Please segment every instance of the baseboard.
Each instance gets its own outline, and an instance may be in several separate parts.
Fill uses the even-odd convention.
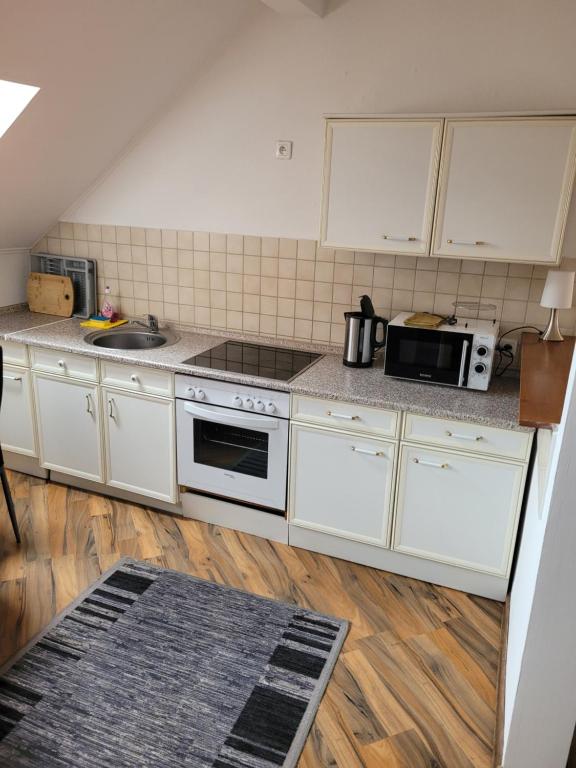
[[[184,492],[180,494],[183,514],[194,519],[262,537],[281,543],[288,544],[288,523],[284,517],[224,500],[201,495],[190,492]]]
[[[508,579],[498,576],[439,562],[433,561],[365,543],[355,541],[291,524],[289,528],[289,545],[298,547],[379,569],[488,598],[501,602],[505,601],[508,588]]]
[[[506,664],[508,637],[509,619],[510,593],[508,594],[504,604],[501,627],[501,633],[500,654],[498,670],[497,689],[496,716],[496,720],[494,736],[494,752],[492,768],[502,768],[504,736],[505,697],[506,677]]]
[[[158,510],[183,515],[183,511],[180,504],[174,504],[142,495],[132,493],[119,488],[111,487],[105,484],[85,479],[55,471],[50,471],[50,480],[54,482],[92,492],[113,498],[134,503],[139,505]]]
[[[136,494],[101,483],[54,471],[50,471],[50,479],[55,482],[162,511],[167,512],[262,537],[287,544],[288,540],[288,524],[284,517],[275,515],[223,500],[192,493],[180,493],[180,503],[174,504]]]
[[[8,451],[4,448],[4,463],[7,469],[37,477],[43,479],[47,479],[49,475],[49,471],[40,466],[38,459],[33,457]]]

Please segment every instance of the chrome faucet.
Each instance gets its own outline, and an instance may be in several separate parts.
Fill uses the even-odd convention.
[[[133,322],[138,325],[142,326],[146,328],[152,332],[157,333],[159,330],[158,318],[155,315],[149,314],[146,317],[146,322],[135,320]]]

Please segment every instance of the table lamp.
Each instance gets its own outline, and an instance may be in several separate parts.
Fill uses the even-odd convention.
[[[551,308],[550,317],[546,328],[541,338],[544,341],[562,341],[564,340],[560,332],[558,322],[558,309],[571,308],[575,275],[574,271],[553,270],[549,270],[547,276],[540,303],[542,307]]]

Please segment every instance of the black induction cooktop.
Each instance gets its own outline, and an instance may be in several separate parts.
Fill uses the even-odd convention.
[[[206,368],[240,373],[288,382],[321,357],[321,354],[287,348],[270,346],[230,340],[184,361],[182,363]]]

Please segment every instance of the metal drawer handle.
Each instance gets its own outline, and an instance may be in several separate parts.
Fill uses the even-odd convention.
[[[385,240],[404,242],[417,242],[418,238],[411,236],[396,236],[387,234],[383,234],[382,237]]]
[[[327,416],[348,420],[355,421],[360,420],[360,417],[356,415],[351,415],[334,412],[330,410],[326,412]]]
[[[385,452],[381,451],[373,451],[365,449],[354,447],[356,446],[351,446],[351,450],[358,453],[372,456],[381,457],[385,457]]]
[[[454,433],[446,429],[446,436],[456,439],[472,441],[480,441],[484,439],[482,435],[478,436]]]
[[[113,398],[108,399],[109,409],[109,416],[112,420],[116,420],[116,416],[114,414],[115,402]]]
[[[478,240],[472,241],[460,240],[448,239],[447,242],[449,244],[459,245],[472,246],[481,246],[487,243],[484,241]]]
[[[441,464],[428,461],[416,458],[414,458],[413,463],[440,469],[449,469],[449,464],[445,463],[441,463]]]
[[[91,415],[93,415],[92,401],[92,397],[89,393],[85,395],[86,399],[86,412]]]
[[[66,367],[66,362],[63,360],[58,360],[57,364],[58,364],[59,367],[64,368]]]
[[[135,374],[131,374],[130,377],[131,382],[135,383],[139,383],[139,377]]]
[[[19,376],[13,376],[5,374],[3,374],[3,379],[6,380],[21,382],[23,377]]]

